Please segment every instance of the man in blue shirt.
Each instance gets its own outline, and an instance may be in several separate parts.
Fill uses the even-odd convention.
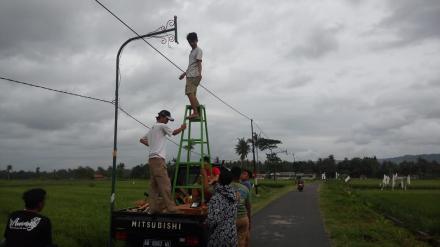
[[[252,189],[252,184],[250,180],[252,177],[252,173],[247,169],[243,169],[240,177],[241,183],[242,184],[246,186],[249,190],[251,193]]]

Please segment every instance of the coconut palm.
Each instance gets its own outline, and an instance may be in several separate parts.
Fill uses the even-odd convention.
[[[245,140],[245,138],[238,138],[238,142],[235,147],[235,151],[240,157],[241,163],[243,166],[243,162],[244,160],[247,156],[250,151],[250,146],[248,142],[248,141]]]

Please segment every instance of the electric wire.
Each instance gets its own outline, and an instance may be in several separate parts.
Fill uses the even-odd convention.
[[[176,68],[182,72],[185,72],[182,68],[175,63],[144,38],[130,26],[108,8],[98,0],[94,0],[106,10],[120,22],[131,31],[139,37],[147,44],[169,62]],[[252,119],[251,118],[234,107],[222,99],[213,92],[206,87],[201,84],[200,85],[201,87],[218,100],[225,105],[237,113],[250,121]]]
[[[94,0],[108,12],[120,22],[132,32],[142,39],[143,41],[170,63],[176,68],[182,72],[186,72],[184,70],[164,54],[154,46],[150,43],[138,33],[130,26],[103,4],[98,0]],[[54,89],[29,83],[19,81],[3,77],[0,77],[0,79],[6,80],[26,85],[44,89],[52,91],[71,95],[89,99],[114,104],[114,102],[112,101],[97,98],[78,94],[65,91],[59,90]],[[250,121],[254,122],[256,126],[264,136],[268,137],[261,127],[250,117],[237,109],[217,95],[212,91],[203,85],[201,83],[200,85],[203,89],[222,103],[238,114]],[[128,115],[127,112],[119,107],[125,114],[145,127],[145,125],[131,115]]]
[[[99,98],[88,96],[82,94],[74,93],[62,90],[55,89],[43,86],[33,83],[21,81],[0,76],[0,79],[11,82],[37,88],[46,90],[54,92],[83,98],[96,101],[107,103],[114,105],[114,101],[111,101]],[[121,107],[117,108],[127,116],[146,128],[151,130],[151,127],[150,127],[139,120],[131,114]],[[177,146],[179,146],[179,144],[173,140],[167,137],[168,141],[169,141]],[[201,154],[195,151],[190,151],[201,156]]]
[[[254,122],[255,126],[260,130],[260,135],[263,134],[266,138],[270,138],[268,136],[257,123]]]
[[[109,9],[103,4],[98,0],[95,0],[98,4],[106,10],[113,16],[129,29],[131,31],[139,37],[153,49],[157,52],[168,61],[183,72],[183,70],[176,64],[172,61],[155,47],[151,44],[144,38],[132,28],[121,19]]]
[[[131,114],[126,111],[121,107],[118,107],[125,115],[137,122],[141,125],[148,129],[151,129],[151,127],[143,123]],[[179,144],[173,140],[167,137],[168,141],[169,141],[179,147]],[[190,152],[191,152],[200,156],[201,156],[201,154],[195,151],[191,150]]]
[[[0,79],[24,85],[33,87],[47,90],[55,92],[79,97],[84,98],[91,100],[99,101],[107,103],[113,104],[113,102],[108,100],[98,98],[84,95],[79,94],[61,90],[59,90],[43,86],[35,84],[36,83],[25,82],[8,78],[1,76],[0,75]]]

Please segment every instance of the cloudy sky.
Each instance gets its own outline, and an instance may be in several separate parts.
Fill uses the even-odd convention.
[[[212,90],[226,101],[254,119],[268,137],[283,140],[282,148],[294,153],[297,160],[315,159],[333,154],[337,159],[365,156],[391,157],[405,154],[438,153],[440,141],[440,36],[440,0],[373,0],[369,1],[339,0],[308,1],[302,0],[257,1],[181,0],[153,1],[137,0],[117,1],[101,0],[139,33],[149,33],[177,14],[180,44],[162,45],[158,39],[150,41],[181,67],[186,67],[189,47],[184,37],[188,32],[195,31],[199,34],[199,46],[204,50],[203,85]],[[0,75],[6,77],[111,100],[113,96],[116,52],[120,45],[133,35],[94,1],[24,0],[2,0],[0,4]],[[113,129],[113,110],[111,105],[19,85],[0,80],[0,169],[11,163],[15,169],[34,170],[37,165],[46,170],[80,166],[107,166],[111,164]],[[180,72],[143,42],[135,42],[125,48],[121,62],[122,79],[120,97],[122,107],[147,124],[153,124],[155,114],[162,109],[169,109],[177,119],[171,127],[179,127],[187,100],[184,94],[184,82],[177,79]],[[223,105],[201,88],[198,99],[207,107],[212,154],[229,161],[238,158],[233,149],[238,137],[250,137],[250,122]],[[130,167],[145,162],[147,150],[137,142],[147,129],[121,114],[119,132],[119,159]],[[175,157],[176,145],[168,143],[169,158]],[[279,157],[292,161],[292,154]]]

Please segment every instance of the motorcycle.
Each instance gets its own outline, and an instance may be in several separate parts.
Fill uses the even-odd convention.
[[[305,182],[301,181],[299,182],[298,182],[297,186],[297,190],[300,192],[302,192],[304,188],[304,183]]]

